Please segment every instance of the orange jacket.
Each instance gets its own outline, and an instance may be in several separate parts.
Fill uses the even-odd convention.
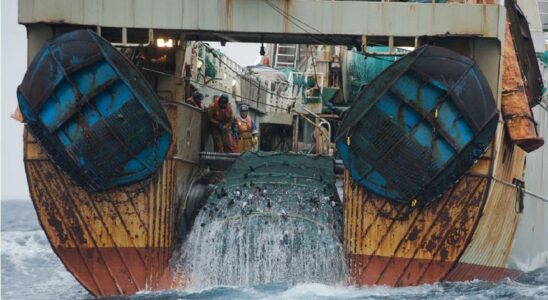
[[[217,99],[216,101],[208,106],[208,116],[209,120],[213,123],[218,123],[228,128],[232,122],[233,114],[232,109],[229,103],[227,105],[225,109],[221,109],[219,105],[219,101]]]

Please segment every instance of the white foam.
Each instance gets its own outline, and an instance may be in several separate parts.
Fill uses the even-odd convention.
[[[77,295],[88,295],[64,267],[52,250],[42,229],[32,231],[16,231],[2,232],[2,299],[44,299],[63,298],[68,299]]]

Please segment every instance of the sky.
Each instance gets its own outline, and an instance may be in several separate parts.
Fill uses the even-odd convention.
[[[16,91],[17,87],[21,82],[26,70],[26,49],[27,45],[26,36],[26,30],[24,26],[17,24],[17,0],[1,0],[1,105],[0,113],[1,127],[1,158],[0,162],[1,170],[1,183],[0,188],[1,200],[18,199],[30,199],[23,164],[23,125],[9,117],[17,106]],[[219,48],[224,53],[242,66],[254,65],[258,58],[260,44],[227,43],[223,48],[219,43],[209,43],[215,48]]]
[[[17,24],[17,0],[1,0],[1,108],[0,112],[1,126],[1,158],[0,162],[1,170],[1,199],[29,199],[28,189],[24,171],[23,158],[23,141],[22,136],[24,125],[8,117],[15,109],[17,105],[16,90],[24,75],[26,68],[26,31],[24,26]]]

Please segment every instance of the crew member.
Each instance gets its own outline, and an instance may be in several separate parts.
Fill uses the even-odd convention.
[[[256,132],[256,127],[254,122],[253,122],[248,114],[249,106],[244,104],[245,105],[240,106],[240,114],[234,120],[232,127],[234,137],[237,142],[237,152],[241,152],[252,151],[255,144],[257,144],[257,141],[254,135]]]
[[[210,104],[208,108],[208,117],[210,125],[210,130],[214,143],[214,151],[222,153],[232,153],[233,149],[231,139],[231,135],[230,131],[233,118],[233,113],[229,103],[228,95],[222,94],[219,98],[214,101],[214,103]]]
[[[193,95],[185,100],[186,103],[203,110],[205,109],[205,107],[202,101],[203,101],[203,94],[198,91],[195,91]]]

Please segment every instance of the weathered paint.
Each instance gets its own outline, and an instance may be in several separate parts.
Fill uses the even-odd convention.
[[[503,69],[502,94],[501,107],[503,118],[507,127],[507,131],[512,142],[522,149],[528,152],[534,151],[544,144],[544,140],[538,134],[532,111],[529,104],[538,100],[529,100],[528,94],[537,92],[538,86],[535,82],[530,83],[527,89],[523,79],[518,57],[515,47],[514,37],[514,33],[510,30],[511,26],[509,21],[507,21],[505,43],[503,61]],[[538,62],[534,62],[538,67]]]
[[[438,197],[459,179],[482,154],[493,137],[498,118],[495,102],[486,80],[476,63],[470,59],[444,48],[429,46],[423,46],[400,59],[385,70],[360,92],[344,116],[336,141],[342,159],[354,180],[372,192],[396,202],[405,203],[415,199],[419,205],[424,205]]]
[[[345,247],[352,277],[355,283],[360,285],[383,284],[394,286],[406,286],[440,281],[453,267],[464,250],[479,218],[488,188],[488,179],[484,177],[466,175],[450,190],[445,193],[441,199],[423,208],[414,208],[408,205],[398,204],[369,193],[357,184],[346,171],[345,178]],[[489,160],[484,160],[475,167],[480,173],[489,170]]]
[[[25,165],[30,192],[39,220],[54,251],[73,276],[92,294],[98,296],[125,295],[133,294],[140,290],[152,290],[170,288],[178,278],[172,278],[169,260],[177,240],[175,236],[177,213],[186,206],[186,192],[197,167],[200,147],[201,128],[202,112],[186,105],[173,102],[165,107],[174,128],[180,128],[174,136],[178,142],[173,142],[165,161],[155,176],[148,180],[124,187],[97,193],[90,193],[71,183],[70,179],[58,169],[45,152],[29,133],[25,132]]]
[[[409,207],[397,206],[377,197],[371,196],[366,197],[367,192],[356,185],[348,174],[345,177],[345,230],[345,245],[352,274],[355,281],[360,284],[383,283],[396,286],[443,281],[470,280],[476,279],[487,280],[496,280],[519,275],[519,271],[510,269],[507,263],[519,219],[517,189],[500,182],[511,182],[515,179],[523,180],[523,173],[525,165],[525,152],[512,144],[509,140],[503,124],[499,122],[496,137],[486,155],[448,192],[438,201],[422,209],[417,209],[406,218],[412,218],[416,213],[424,218],[416,217],[413,225],[428,222],[432,225],[415,232],[409,229],[409,220],[398,221],[397,216],[405,216],[407,211],[414,211]],[[464,216],[458,223],[448,223],[443,215]],[[440,247],[440,239],[447,240],[446,236],[456,236],[455,243]],[[459,195],[459,189],[475,181],[483,182],[475,189],[464,188],[463,193]],[[418,235],[424,237],[414,244],[409,242],[409,236],[414,237]],[[461,205],[451,205],[451,192]],[[473,196],[478,192],[482,193],[483,197]],[[399,250],[407,245],[407,251]],[[441,252],[447,253],[441,258]],[[454,235],[453,230],[460,234]]]
[[[505,0],[504,2],[507,12],[507,25],[506,36],[511,35],[513,42],[511,48],[514,53],[513,55],[517,55],[517,63],[519,66],[517,69],[525,79],[525,85],[528,102],[531,106],[535,106],[541,102],[543,90],[543,83],[534,44],[535,42],[532,37],[530,27],[533,20],[528,20],[515,0]],[[532,1],[528,1],[529,6]],[[504,42],[508,45],[507,41]]]
[[[468,279],[499,276],[501,269],[509,268],[507,264],[520,216],[518,209],[519,205],[515,187],[508,186],[496,180],[492,180],[491,188],[480,220],[469,244],[459,261],[463,266],[488,267],[483,271],[489,271],[493,274],[488,273],[468,275]],[[515,179],[523,180],[523,174],[525,166],[525,152],[511,143],[501,125],[496,141],[496,154],[492,173],[493,177],[510,183]],[[460,280],[466,275],[466,271],[461,268],[455,268],[444,280]]]
[[[90,191],[102,190],[132,183],[145,179],[156,172],[166,155],[171,139],[171,128],[154,92],[137,69],[106,41],[91,31],[82,30],[64,34],[45,44],[30,65],[17,92],[18,101],[28,129],[47,152],[54,162],[77,184]]]
[[[379,265],[386,265],[389,261],[399,266],[408,266],[408,270],[413,270],[407,273],[412,275],[412,272],[416,272],[420,273],[422,269],[429,264],[431,265],[428,271],[429,278],[443,278],[443,274],[447,274],[447,270],[452,270],[450,281],[467,281],[474,280],[497,281],[508,277],[510,278],[514,278],[523,273],[522,272],[512,269],[462,263],[458,262],[444,262],[440,261],[432,264],[428,259],[417,259],[386,257],[376,256],[372,258],[361,256],[357,256],[350,259],[365,261],[369,259],[374,260]],[[437,281],[424,281],[424,283],[432,283]],[[371,269],[371,273],[375,272]],[[398,274],[394,276],[400,276]]]
[[[20,0],[19,22],[25,24],[33,23],[72,24],[125,28],[144,28],[185,30],[188,37],[201,37],[205,40],[233,40],[245,42],[266,42],[275,37],[276,41],[304,39],[313,43],[312,34],[315,38],[326,39],[328,43],[344,44],[339,41],[349,41],[349,35],[358,42],[362,35],[406,37],[447,35],[476,36],[490,38],[499,38],[503,36],[498,28],[500,18],[504,18],[504,8],[498,5],[469,5],[351,1],[291,1],[279,0],[269,1],[285,12],[289,12],[292,16],[318,30],[307,33],[269,6],[266,1],[228,0],[205,0],[195,1],[173,0],[146,1],[114,0]],[[453,16],[467,16],[466,22]],[[223,32],[225,39],[215,35],[219,32]]]
[[[168,264],[173,244],[173,234],[175,213],[174,172],[175,163],[172,159],[166,161],[158,173],[150,182],[137,184],[120,190],[91,194],[74,185],[46,156],[39,146],[26,134],[25,164],[31,197],[35,206],[39,220],[55,252],[67,268],[84,287],[97,296],[132,294],[140,290],[166,288],[170,286],[158,279],[163,276],[169,276]]]

